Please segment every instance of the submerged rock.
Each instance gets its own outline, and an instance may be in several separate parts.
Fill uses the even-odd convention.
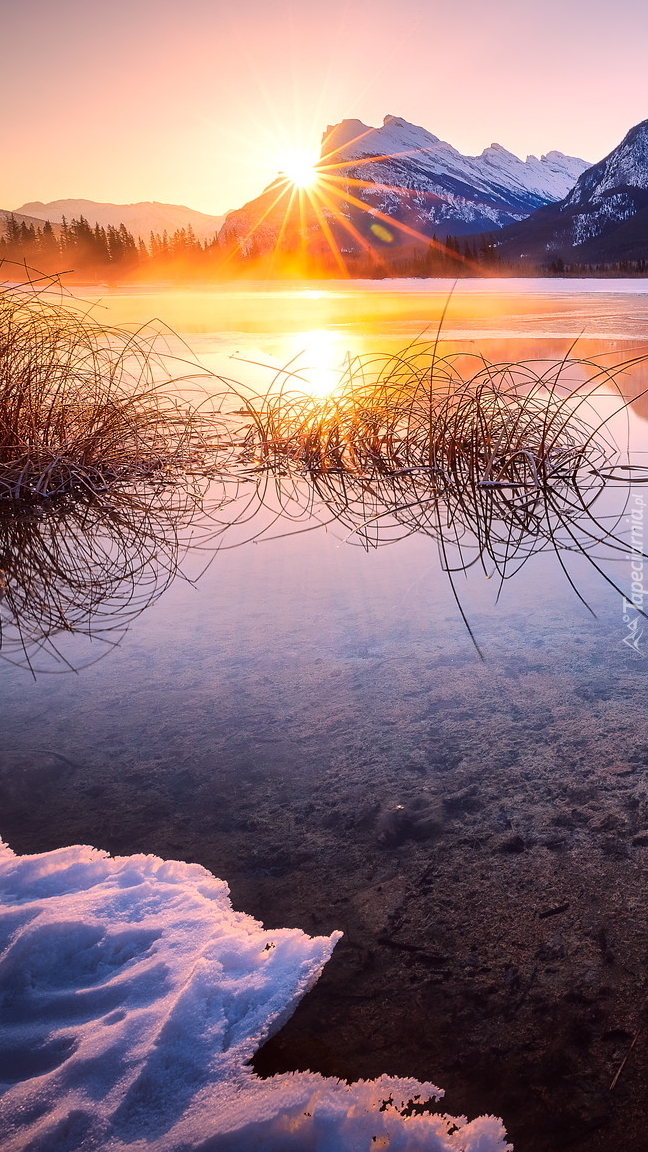
[[[409,839],[425,840],[437,835],[442,831],[444,823],[444,811],[441,802],[435,797],[424,794],[414,797],[405,803],[388,806],[379,815],[376,826],[378,841],[386,846],[397,846]]]

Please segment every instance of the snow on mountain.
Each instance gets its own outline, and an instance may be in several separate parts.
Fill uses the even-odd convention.
[[[587,163],[579,158],[567,156],[559,151],[553,150],[539,158],[529,154],[524,162],[498,144],[493,144],[475,160],[488,172],[493,171],[508,179],[511,187],[525,188],[530,192],[548,201],[560,199],[573,185],[583,171],[588,167]]]
[[[46,203],[33,202],[22,205],[16,212],[54,223],[61,223],[64,216],[68,221],[83,216],[93,228],[97,223],[105,228],[111,225],[117,227],[123,223],[130,232],[148,242],[151,231],[161,234],[166,230],[169,235],[190,225],[199,241],[211,240],[219,230],[224,220],[225,216],[212,216],[181,205],[166,204],[157,202],[141,202],[130,204],[101,203],[83,199],[64,199]]]
[[[529,155],[525,162],[495,142],[476,157],[464,156],[450,144],[441,140],[426,130],[394,116],[386,116],[382,128],[372,128],[356,120],[348,120],[327,129],[322,146],[323,163],[337,163],[363,159],[363,179],[374,179],[374,163],[389,168],[390,163],[398,162],[398,169],[410,169],[414,183],[404,186],[417,187],[421,181],[441,184],[444,178],[455,181],[495,199],[509,200],[511,196],[525,207],[530,202],[536,207],[551,200],[561,199],[588,166],[585,161],[553,151],[539,159]],[[370,164],[365,162],[372,157],[381,158]]]
[[[578,181],[570,194],[566,196],[561,211],[566,211],[573,206],[581,210],[585,208],[589,209],[610,194],[618,194],[621,189],[648,189],[648,120],[644,120],[632,128],[617,147],[601,161],[591,167]]]
[[[372,246],[425,243],[427,238],[499,229],[530,214],[540,206],[563,197],[587,165],[585,161],[553,151],[539,159],[531,155],[524,161],[495,143],[477,157],[466,156],[425,129],[389,115],[378,129],[352,119],[328,127],[323,138],[320,166],[321,203],[306,222],[303,212],[278,180],[256,199],[226,217],[223,238],[253,243],[259,251],[268,251],[280,235],[283,248],[296,243],[298,234],[306,235],[310,244],[317,244],[328,226],[341,251],[359,251],[363,244]],[[294,214],[296,220],[285,222],[286,212]],[[311,199],[317,199],[317,185]]]
[[[295,928],[267,931],[251,917],[231,909],[226,884],[199,866],[142,855],[116,858],[82,845],[20,858],[0,842],[0,1011],[4,1028],[0,1053],[0,1119],[3,1152],[137,1152],[252,1152],[319,1152],[391,1147],[406,1152],[508,1152],[502,1121],[487,1115],[470,1122],[441,1113],[402,1114],[409,1101],[437,1100],[444,1094],[432,1084],[389,1077],[351,1085],[307,1071],[259,1080],[249,1066],[250,1057],[267,1036],[282,1025],[318,977],[341,934],[312,938]]]
[[[621,259],[645,259],[648,255],[648,119],[632,128],[617,147],[605,158],[582,173],[571,190],[557,203],[543,208],[521,223],[506,230],[498,239],[498,247],[504,256],[518,258],[523,255],[538,259],[560,256],[577,261],[611,261]]]

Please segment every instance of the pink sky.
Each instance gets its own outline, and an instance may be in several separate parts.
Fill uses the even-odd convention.
[[[642,0],[493,0],[489,2],[433,0],[229,0],[6,0],[2,6],[0,90],[2,98],[0,208],[13,209],[27,201],[76,197],[119,202],[153,200],[181,203],[218,215],[259,193],[280,167],[282,150],[307,142],[315,147],[326,125],[351,116],[378,125],[386,114],[403,116],[473,155],[495,140],[519,155],[558,149],[595,162],[613,148],[632,125],[648,116],[645,58],[648,47],[648,5]]]

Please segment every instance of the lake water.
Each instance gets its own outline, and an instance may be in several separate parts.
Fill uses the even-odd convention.
[[[19,854],[83,842],[124,854],[142,851],[201,863],[230,883],[235,905],[273,925],[346,933],[321,981],[256,1062],[260,1072],[306,1068],[351,1079],[385,1072],[434,1080],[446,1089],[449,1112],[501,1114],[518,1149],[542,1152],[573,1145],[595,1150],[644,1148],[648,1038],[643,1030],[648,958],[648,722],[645,643],[630,647],[622,597],[582,555],[565,557],[573,587],[553,554],[534,555],[502,589],[476,567],[455,583],[484,660],[474,647],[432,539],[419,532],[386,547],[365,550],[343,525],[298,532],[308,523],[277,521],[259,534],[257,519],[220,536],[218,551],[187,555],[182,573],[130,626],[119,644],[92,666],[33,677],[27,669],[0,664],[4,708],[0,744],[2,835]],[[105,322],[138,324],[156,317],[176,331],[210,370],[256,387],[287,363],[313,394],[324,394],[347,357],[397,351],[416,339],[433,339],[444,307],[443,349],[482,354],[491,360],[560,358],[577,339],[575,354],[611,363],[648,352],[648,288],[645,281],[525,281],[461,282],[450,298],[446,282],[235,286],[231,289],[87,292]],[[618,429],[635,454],[646,452],[648,372],[639,364],[619,380],[631,408]],[[102,650],[72,636],[61,640],[73,668]],[[602,570],[630,594],[630,557],[622,552]],[[636,1043],[613,1091],[610,1084],[637,1033]],[[644,500],[639,483],[626,499]]]

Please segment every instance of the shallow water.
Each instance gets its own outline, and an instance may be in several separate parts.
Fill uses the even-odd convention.
[[[432,1079],[448,1089],[448,1110],[502,1114],[519,1149],[547,1150],[574,1143],[595,1150],[623,1147],[642,1149],[647,1039],[641,1031],[613,1094],[608,1087],[641,1022],[648,942],[644,903],[648,864],[648,742],[645,647],[629,648],[622,598],[581,556],[569,557],[569,572],[590,608],[579,599],[552,555],[535,556],[501,590],[476,567],[456,584],[484,660],[478,658],[432,540],[420,534],[367,553],[339,525],[294,535],[294,525],[279,523],[257,540],[234,548],[236,533],[225,535],[205,572],[206,553],[185,558],[185,574],[132,623],[120,645],[91,667],[52,677],[0,664],[4,704],[0,751],[1,833],[20,854],[83,841],[121,853],[145,851],[202,863],[229,881],[236,906],[277,925],[346,933],[320,984],[257,1061],[262,1070],[305,1067],[347,1077],[393,1073]],[[156,315],[186,337],[206,365],[256,383],[265,370],[245,361],[283,365],[304,348],[301,375],[319,392],[344,356],[393,349],[438,324],[447,285],[410,283],[190,292],[115,292],[103,298],[109,322],[138,322]],[[576,284],[507,281],[459,285],[444,322],[445,347],[480,349],[492,359],[559,356],[583,332],[578,354],[624,357],[648,347],[648,294],[642,281]],[[648,450],[643,400],[629,414],[632,450]],[[629,592],[629,557],[604,569]],[[640,368],[621,382],[625,396],[637,396],[645,385]],[[87,657],[87,641],[64,641],[72,665]]]

